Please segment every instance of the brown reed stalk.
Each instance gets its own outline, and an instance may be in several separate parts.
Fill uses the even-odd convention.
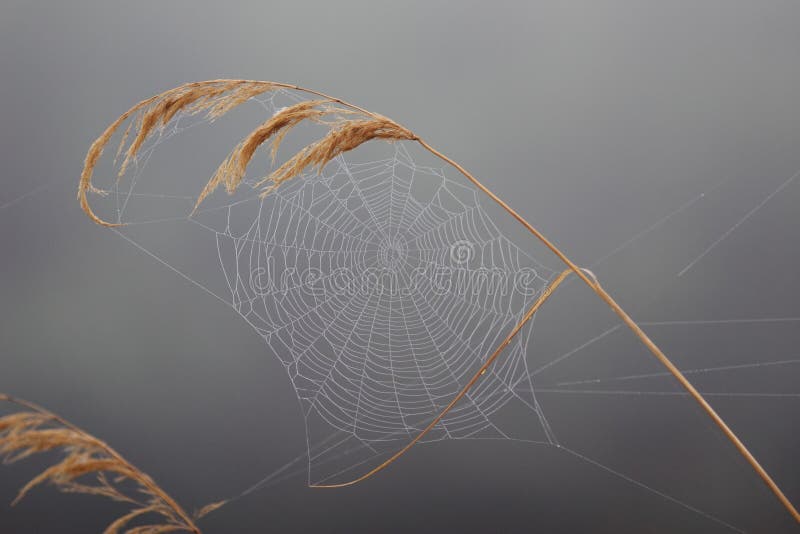
[[[334,122],[326,136],[300,150],[258,185],[272,184],[261,193],[266,194],[273,188],[301,173],[310,166],[320,169],[338,154],[351,150],[372,139],[417,141],[423,149],[455,168],[467,179],[514,218],[559,258],[571,271],[594,291],[620,318],[643,344],[678,381],[736,448],[795,520],[800,524],[800,514],[771,477],[742,442],[695,387],[588,271],[580,268],[538,230],[463,167],[396,122],[339,99],[314,90],[283,83],[240,80],[215,80],[184,85],[142,102],[121,116],[95,142],[88,153],[80,182],[78,195],[83,209],[92,220],[101,225],[117,226],[96,216],[88,203],[87,192],[99,192],[91,183],[92,172],[103,149],[114,132],[125,119],[144,108],[148,109],[137,127],[137,133],[126,154],[126,161],[134,157],[146,138],[159,122],[163,126],[186,101],[193,104],[192,112],[210,108],[212,117],[220,116],[243,101],[244,96],[258,87],[264,91],[275,88],[289,88],[319,97],[341,106],[354,113],[363,115],[363,119],[345,119]],[[244,143],[236,149],[207,184],[198,201],[202,201],[219,183],[225,183],[230,193],[240,184],[243,174],[241,164],[251,161],[243,151]],[[365,479],[393,462],[422,437],[418,436],[410,444],[386,462],[366,475],[335,487],[352,484]],[[439,421],[466,392],[465,390],[434,420]],[[270,138],[261,134],[247,146],[256,147]],[[278,133],[283,127],[271,131],[270,136]],[[226,96],[228,90],[239,96]],[[242,143],[254,136],[256,131]]]
[[[225,503],[215,503],[202,508],[192,519],[177,502],[155,483],[153,479],[125,459],[116,451],[104,442],[57,415],[31,402],[0,393],[0,401],[14,404],[22,410],[0,418],[0,453],[7,465],[40,453],[61,451],[63,458],[29,481],[18,493],[12,504],[17,504],[35,487],[47,483],[64,492],[100,496],[129,505],[128,512],[116,519],[105,529],[104,534],[159,534],[173,532],[189,532],[201,534],[194,521]],[[131,526],[132,521],[150,518],[147,524]]]

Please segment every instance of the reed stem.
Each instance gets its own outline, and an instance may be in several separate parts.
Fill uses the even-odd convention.
[[[622,320],[625,324],[659,361],[671,373],[731,442],[797,522],[800,523],[800,514],[771,477],[742,442],[693,385],[600,284],[591,272],[580,268],[565,255],[561,250],[506,203],[492,192],[457,162],[446,156],[404,127],[380,115],[324,93],[291,84],[250,80],[226,80],[222,79],[188,84],[175,89],[189,88],[198,91],[194,96],[209,95],[202,90],[217,87],[233,88],[249,85],[255,89],[255,93],[245,93],[247,97],[270,88],[281,88],[295,90],[323,98],[379,121],[386,121],[399,129],[400,133],[393,133],[385,138],[414,140],[433,155],[454,167],[480,190],[498,204],[557,256],[567,267],[543,293],[523,319],[488,359],[481,369],[437,417],[420,434],[388,460],[364,475],[348,483],[329,485],[317,485],[312,487],[339,487],[351,485],[363,480],[383,469],[405,453],[439,422],[479,379],[480,375],[497,357],[516,334],[566,277],[569,273],[573,273],[591,288]],[[96,217],[90,206],[87,197],[89,191],[98,191],[91,183],[92,171],[105,145],[119,125],[136,112],[155,102],[170,91],[145,100],[136,105],[111,124],[90,149],[81,177],[78,194],[82,208],[93,221],[104,226],[119,226]],[[149,117],[152,123],[146,127],[151,128],[157,119],[168,120],[181,108],[175,100],[159,111],[161,115]],[[129,150],[129,155],[135,153],[148,131],[143,125],[137,140]],[[237,98],[222,106],[223,112],[247,99]],[[294,169],[285,179],[293,177],[300,170]],[[350,150],[359,144],[355,143],[341,150]],[[317,163],[323,165],[329,160],[322,158]],[[189,99],[184,104],[196,101]],[[369,138],[363,137],[359,142]]]

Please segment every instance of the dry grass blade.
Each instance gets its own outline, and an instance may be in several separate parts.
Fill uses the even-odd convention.
[[[236,146],[201,192],[195,204],[195,210],[220,184],[224,184],[228,194],[233,193],[239,185],[244,177],[248,165],[257,149],[267,141],[272,140],[271,153],[274,162],[279,145],[287,133],[294,127],[305,120],[320,121],[325,115],[345,111],[330,106],[319,109],[318,107],[331,102],[330,100],[308,100],[280,110],[271,118],[258,127],[247,137]]]
[[[316,167],[318,172],[328,163],[338,155],[354,149],[366,142],[376,139],[391,141],[417,139],[411,131],[380,115],[332,106],[318,107],[334,101],[328,99],[305,101],[280,110],[270,119],[254,130],[250,135],[237,145],[203,189],[195,204],[195,210],[220,184],[224,184],[228,193],[233,193],[243,180],[249,163],[258,147],[271,140],[271,155],[274,162],[278,148],[287,133],[294,127],[304,121],[322,122],[322,118],[337,114],[339,118],[328,123],[330,130],[323,138],[301,149],[267,177],[256,183],[254,187],[263,187],[262,197],[280,184],[299,175],[309,167]],[[360,119],[342,118],[354,114],[365,115]]]
[[[121,529],[138,517],[151,513],[155,513],[156,509],[153,507],[144,507],[142,508],[135,509],[127,514],[122,516],[109,525],[106,529],[103,534],[119,534],[123,531]]]
[[[0,417],[0,453],[9,464],[38,453],[59,450],[65,455],[62,460],[46,469],[27,483],[20,491],[12,504],[16,504],[38,485],[49,483],[64,492],[96,495],[126,503],[131,507],[130,511],[109,525],[104,534],[152,534],[183,531],[199,534],[200,530],[184,510],[146,474],[131,464],[105,443],[58,416],[30,402],[0,394],[0,401],[11,403],[25,410]],[[157,523],[125,529],[130,522],[146,516],[159,519]],[[202,509],[209,513],[225,503],[215,503]],[[113,475],[113,481],[107,478],[107,474]]]
[[[266,194],[278,185],[299,175],[309,167],[316,167],[318,172],[328,163],[337,156],[354,149],[364,143],[374,139],[393,141],[400,140],[412,140],[416,139],[415,135],[409,130],[390,120],[376,115],[372,118],[361,120],[344,120],[337,122],[327,135],[320,140],[302,149],[267,177],[255,185],[264,186],[268,181],[272,184],[264,189],[262,194]]]
[[[196,511],[193,515],[194,519],[200,519],[204,517],[210,513],[220,508],[229,502],[227,500],[224,500],[212,503],[211,503],[203,507]]]

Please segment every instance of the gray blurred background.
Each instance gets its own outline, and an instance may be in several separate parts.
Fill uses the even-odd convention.
[[[616,2],[33,2],[4,0],[0,16],[0,390],[44,404],[111,443],[190,508],[236,493],[304,452],[305,437],[300,408],[285,372],[257,335],[234,312],[82,214],[73,195],[87,147],[105,126],[136,101],[184,82],[216,78],[251,78],[291,82],[336,95],[402,122],[470,170],[582,264],[590,266],[633,317],[645,322],[680,321],[645,327],[681,368],[690,369],[797,360],[800,321],[768,319],[799,317],[800,178],[777,191],[800,167],[800,4],[792,1]],[[230,505],[203,520],[203,532],[731,532],[709,516],[749,532],[794,532],[797,526],[720,434],[667,377],[600,383],[579,393],[564,392],[560,382],[661,371],[629,334],[619,330],[537,376],[541,402],[561,443],[593,462],[564,450],[503,442],[447,442],[418,447],[389,470],[361,485],[332,492],[308,489],[302,473]],[[799,364],[786,363],[691,375],[713,404],[796,503],[800,501]],[[528,360],[536,368],[586,342],[617,323],[586,288],[572,282],[558,292],[539,317]],[[43,489],[14,508],[0,507],[0,533],[99,532],[120,510],[114,505]],[[46,464],[36,460],[1,469],[0,503],[10,502],[19,487]],[[687,324],[696,320],[759,319],[735,323]],[[704,513],[681,506],[652,490],[674,497]]]

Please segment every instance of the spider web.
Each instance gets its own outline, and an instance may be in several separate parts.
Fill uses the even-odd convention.
[[[171,122],[140,151],[132,172],[108,185],[110,195],[99,203],[116,221],[127,224],[120,234],[232,307],[262,337],[270,353],[279,358],[293,384],[306,419],[310,484],[329,484],[353,479],[405,445],[427,426],[466,385],[557,273],[528,252],[542,249],[529,237],[522,248],[507,231],[501,231],[502,213],[482,199],[477,189],[454,172],[418,161],[423,152],[408,143],[371,143],[332,161],[318,175],[314,170],[292,179],[262,199],[256,183],[265,170],[263,166],[232,195],[215,193],[193,215],[191,211],[202,181],[185,183],[186,169],[170,175],[169,160],[190,164],[204,158],[195,152],[181,159],[181,146],[176,135],[208,121],[183,114]],[[532,332],[529,325],[505,349],[502,357],[423,440],[466,439],[515,439],[552,444],[558,443],[536,398],[525,354]],[[269,114],[301,97],[283,89],[253,100]],[[220,144],[193,139],[186,149]],[[160,158],[160,147],[169,140],[171,158]],[[300,144],[314,133],[312,127],[293,141]],[[204,162],[204,177],[215,167]],[[212,130],[227,131],[221,120]],[[151,172],[156,165],[166,173]]]
[[[111,193],[105,198],[92,198],[100,217],[127,224],[114,232],[230,307],[261,336],[269,353],[281,362],[296,391],[306,424],[307,450],[242,493],[240,497],[305,471],[309,484],[334,484],[354,480],[408,444],[445,408],[511,330],[560,269],[551,254],[457,172],[410,143],[368,143],[331,161],[319,174],[310,171],[287,182],[261,199],[259,179],[282,163],[257,154],[242,185],[231,196],[217,191],[192,211],[202,184],[244,134],[280,109],[306,99],[301,93],[281,89],[255,98],[207,128],[208,119],[181,113],[146,141],[127,174],[116,180],[117,162],[108,158],[96,169],[97,184]],[[551,445],[659,497],[734,531],[737,527],[560,444],[536,395],[685,395],[670,382],[660,391],[600,389],[595,385],[664,375],[646,359],[640,373],[547,382],[535,389],[534,382],[553,367],[622,330],[618,323],[578,346],[528,368],[535,316],[471,390],[423,440],[496,439]],[[317,125],[299,126],[284,142],[281,154],[290,155],[321,135]],[[721,366],[688,372],[708,373],[729,368]],[[798,360],[746,365],[790,365]],[[685,209],[683,205],[656,225]],[[612,253],[640,237],[639,233]]]
[[[306,175],[285,185],[280,193],[253,202],[250,224],[237,230],[230,225],[215,231],[219,257],[235,310],[249,321],[286,368],[299,397],[312,438],[320,427],[341,432],[353,446],[363,442],[368,459],[378,447],[390,452],[408,442],[445,408],[522,317],[526,299],[518,298],[519,273],[525,273],[525,297],[537,296],[553,273],[505,238],[478,202],[475,192],[447,179],[439,170],[417,166],[403,145],[395,145],[390,158],[354,164],[340,157],[320,176]],[[494,416],[512,400],[524,404],[538,416],[544,434],[538,437],[553,440],[532,390],[521,392],[514,386],[528,375],[524,336],[509,347],[505,358],[425,438],[429,440],[508,436]],[[423,199],[411,193],[417,180],[433,185]],[[224,209],[226,221],[242,213],[243,204]],[[321,464],[329,460],[325,454],[314,457]],[[326,469],[319,483],[331,480]]]

